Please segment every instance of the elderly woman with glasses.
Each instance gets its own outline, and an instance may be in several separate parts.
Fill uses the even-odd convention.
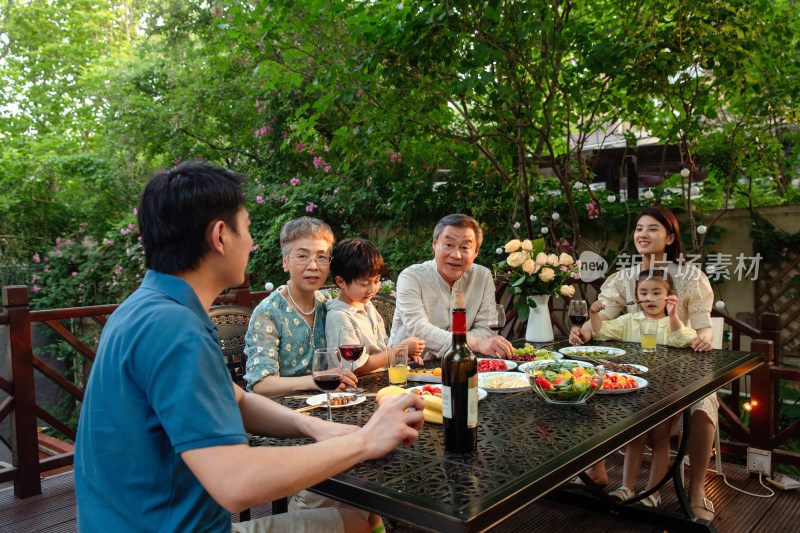
[[[326,348],[325,325],[327,295],[319,291],[329,274],[334,235],[330,227],[320,220],[308,216],[286,222],[280,233],[283,269],[289,273],[289,281],[273,292],[258,305],[252,314],[246,336],[247,371],[245,375],[248,390],[267,396],[273,396],[300,390],[317,390],[311,375],[311,362],[315,348]],[[346,369],[342,387],[355,385],[356,377]]]

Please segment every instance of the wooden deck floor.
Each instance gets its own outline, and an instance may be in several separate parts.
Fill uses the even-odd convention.
[[[714,524],[719,533],[786,533],[800,531],[800,491],[777,492],[773,498],[756,498],[738,492],[724,484],[723,479],[710,472],[707,478],[707,491],[717,510]],[[69,533],[76,531],[75,506],[73,474],[69,472],[44,479],[42,495],[22,500],[16,498],[11,488],[0,490],[0,531],[8,533],[32,533],[36,532]],[[646,525],[588,511],[574,506],[542,500],[528,506],[506,523],[493,529],[493,533],[546,531],[550,533],[580,531],[584,533],[618,533],[622,531],[636,533],[659,533],[665,530],[657,524]],[[723,463],[723,470],[730,483],[749,492],[764,494],[765,490],[740,466]],[[611,480],[610,487],[617,487],[621,478],[622,455],[614,454],[607,460]],[[676,497],[667,490],[662,490],[662,508],[678,512]],[[397,533],[415,533],[421,530],[397,522],[390,529]],[[266,504],[252,510],[253,518],[270,514],[270,505]],[[639,477],[645,479],[648,471],[645,464]]]

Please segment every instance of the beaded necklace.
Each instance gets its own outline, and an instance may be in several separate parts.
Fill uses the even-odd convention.
[[[293,297],[291,292],[290,285],[291,282],[287,282],[287,293],[291,301],[300,313],[305,316],[310,316],[314,313],[316,308],[316,304],[312,305],[312,310],[308,312],[303,311],[297,303]]]

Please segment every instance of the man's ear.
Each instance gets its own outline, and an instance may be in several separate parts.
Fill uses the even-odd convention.
[[[334,279],[335,284],[341,289],[343,290],[345,289],[347,285],[341,276],[335,276]]]
[[[222,220],[214,220],[208,227],[206,238],[210,249],[219,253],[224,254],[223,231],[225,227],[225,222]]]

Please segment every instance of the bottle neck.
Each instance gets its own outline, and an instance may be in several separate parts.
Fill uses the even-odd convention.
[[[460,343],[462,344],[466,342],[466,314],[464,309],[454,309],[452,316],[452,325],[453,343]]]

